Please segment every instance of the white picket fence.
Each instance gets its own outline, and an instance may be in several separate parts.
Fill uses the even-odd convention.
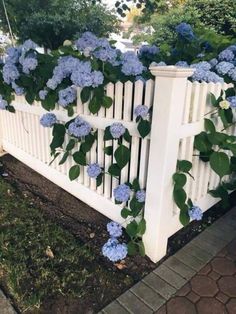
[[[196,180],[188,179],[187,186],[187,193],[195,203],[205,211],[215,204],[218,200],[211,197],[207,192],[218,185],[218,177],[207,164],[200,161],[194,154],[193,144],[195,135],[203,131],[204,115],[212,109],[209,102],[209,92],[219,96],[221,89],[226,89],[229,85],[223,84],[192,83],[186,79],[193,74],[193,69],[185,69],[170,66],[166,67],[155,67],[151,70],[156,79],[143,83],[142,81],[111,84],[107,85],[106,93],[113,99],[113,106],[108,109],[102,108],[96,116],[89,113],[88,104],[82,105],[78,93],[77,113],[90,123],[94,129],[98,129],[98,138],[88,155],[88,162],[97,162],[107,171],[112,162],[113,157],[104,154],[104,145],[116,147],[116,142],[111,141],[104,144],[103,137],[105,128],[115,122],[121,122],[128,128],[132,138],[131,144],[127,144],[131,150],[131,156],[130,163],[122,171],[120,180],[113,178],[106,174],[102,185],[97,188],[95,180],[88,178],[85,167],[76,181],[71,182],[68,178],[68,172],[73,163],[71,156],[64,165],[58,165],[58,160],[49,166],[51,160],[50,153],[51,129],[44,128],[39,124],[39,120],[44,111],[38,102],[31,106],[22,97],[16,97],[14,104],[16,110],[15,114],[4,111],[0,111],[0,145],[3,149],[47,178],[103,214],[113,220],[124,223],[120,215],[121,206],[115,205],[112,192],[117,185],[138,178],[142,188],[146,188],[145,218],[147,222],[147,230],[144,236],[144,241],[147,255],[155,262],[161,259],[166,253],[168,238],[182,227],[178,219],[179,212],[174,204],[172,196],[173,187],[172,182],[172,176],[176,169],[177,159],[187,159],[193,163],[192,174]],[[150,136],[142,140],[137,130],[133,112],[135,107],[141,104],[153,107],[152,129]],[[55,113],[59,120],[65,122],[69,120],[67,113],[63,108],[57,106]],[[232,127],[229,132],[234,134],[235,130]]]

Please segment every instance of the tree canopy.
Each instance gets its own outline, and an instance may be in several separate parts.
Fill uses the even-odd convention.
[[[86,0],[29,0],[25,1],[19,0],[5,0],[7,10],[14,35],[18,38],[20,42],[30,38],[39,44],[47,48],[54,49],[61,45],[65,39],[70,39],[88,30],[93,32],[99,36],[105,36],[109,33],[116,30],[117,22],[115,15],[105,9],[105,7],[100,4],[93,4],[92,1]],[[4,10],[0,10],[0,26],[3,30],[8,31],[8,29]]]

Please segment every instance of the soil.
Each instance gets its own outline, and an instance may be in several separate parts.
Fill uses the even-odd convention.
[[[109,269],[111,274],[109,278],[104,282],[100,282],[100,278],[97,278],[95,273],[93,279],[86,283],[90,288],[91,293],[81,298],[71,298],[60,296],[46,301],[37,313],[49,314],[77,314],[96,313],[105,306],[124,292],[134,284],[159,265],[162,261],[157,264],[152,263],[148,257],[127,257],[124,269],[119,269],[101,255],[101,248],[108,237],[106,229],[106,225],[109,220],[105,217],[82,202],[14,158],[9,155],[5,155],[0,159],[4,166],[4,170],[8,175],[5,180],[21,193],[23,197],[27,197],[35,208],[39,208],[47,218],[66,229],[81,241],[89,246],[96,253],[97,257],[96,261],[102,268]],[[171,255],[226,212],[218,205],[204,213],[204,219],[200,222],[194,222],[189,225],[178,232],[169,239],[168,246],[168,253],[164,259]],[[232,203],[236,203],[236,192],[231,195]],[[7,294],[7,287],[3,287],[4,290]],[[14,304],[16,308],[18,304]]]

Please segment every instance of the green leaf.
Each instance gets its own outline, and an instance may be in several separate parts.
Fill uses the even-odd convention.
[[[199,156],[200,160],[202,160],[204,162],[209,162],[211,154],[215,151],[213,150],[208,151],[210,152],[200,152],[200,158]]]
[[[188,212],[188,207],[189,206],[185,205],[185,208],[181,209],[180,212],[179,218],[182,225],[185,226],[189,224],[190,220],[190,218]]]
[[[67,106],[67,108],[66,108],[68,116],[71,117],[74,115],[74,110],[73,106]]]
[[[144,138],[150,133],[151,129],[151,123],[149,121],[141,119],[139,123],[138,124],[138,128],[139,134],[140,134],[142,138]]]
[[[54,136],[62,137],[64,136],[66,131],[65,130],[65,126],[61,124],[56,123],[58,124],[54,124],[52,134]]]
[[[103,173],[101,173],[96,179],[96,186],[98,187],[102,184],[103,178]]]
[[[226,129],[230,123],[231,124],[233,120],[233,116],[232,109],[230,108],[226,110],[222,109],[219,109],[219,115],[223,124]]]
[[[143,257],[145,256],[145,247],[143,241],[141,241],[138,243],[139,249],[139,255]]]
[[[232,86],[232,88],[229,88],[226,90],[225,91],[226,98],[233,96],[235,96],[236,92],[235,94],[235,90]]]
[[[129,143],[131,143],[131,139],[132,139],[130,134],[127,128],[123,136],[126,142],[127,141]]]
[[[65,152],[60,162],[59,161],[59,165],[61,165],[65,163],[69,155],[69,152]]]
[[[137,217],[140,212],[144,206],[144,202],[141,203],[140,201],[139,203],[135,196],[131,199],[131,200],[129,204],[130,208],[132,212],[132,216],[135,217]]]
[[[132,215],[131,211],[127,208],[123,208],[121,211],[121,214],[122,218],[126,219],[128,216]]]
[[[112,164],[109,168],[108,171],[112,176],[119,177],[121,173],[121,170],[119,166],[115,163],[116,164]]]
[[[81,151],[77,151],[79,152],[75,152],[73,155],[73,158],[75,162],[83,166],[86,166],[87,164],[86,159],[86,155]]]
[[[177,165],[178,170],[182,172],[187,173],[191,170],[192,166],[192,163],[190,161],[184,160],[178,160]]]
[[[230,173],[230,163],[229,158],[226,153],[220,152],[213,152],[210,157],[210,164],[211,168],[220,176],[221,179],[224,175],[226,175]]]
[[[89,101],[91,94],[91,88],[89,87],[84,87],[81,91],[80,95],[81,99],[81,100],[83,104]]]
[[[177,206],[181,209],[182,209],[186,206],[185,202],[187,198],[186,192],[181,188],[177,188],[179,189],[174,188],[173,194],[174,200]]]
[[[146,229],[146,222],[144,218],[142,218],[138,224],[138,226],[137,230],[139,235],[143,235],[145,233]]]
[[[130,242],[129,241],[127,245],[128,251],[128,255],[133,256],[137,254],[139,250],[139,248],[137,244],[135,242],[131,241]]]
[[[70,151],[71,150],[75,147],[76,141],[74,139],[70,139],[70,140],[66,147],[66,151]]]
[[[104,134],[104,141],[110,140],[114,139],[113,138],[110,132],[110,127],[108,127],[110,126],[106,127]]]
[[[103,97],[102,106],[105,107],[107,109],[111,107],[113,102],[112,98],[107,96],[105,96]]]
[[[29,90],[28,89],[25,95],[25,98],[28,103],[32,105],[34,101],[35,96],[33,92]]]
[[[187,178],[185,174],[177,173],[176,172],[173,176],[173,180],[176,185],[177,188],[181,188],[184,187],[187,181]]]
[[[75,165],[71,167],[69,171],[69,177],[71,181],[72,181],[79,177],[80,173],[80,167],[79,165]]]
[[[233,155],[230,159],[230,168],[231,172],[236,172],[236,157],[234,156]]]
[[[130,155],[131,155],[130,151],[126,146],[122,145],[120,145],[116,150],[114,154],[115,159],[118,165],[121,169],[125,167],[128,163],[130,159]]]
[[[132,187],[135,192],[139,191],[140,190],[140,186],[139,181],[137,178],[133,180]]]
[[[62,147],[62,146],[64,142],[64,137],[58,136],[55,135],[52,140],[52,141],[50,145],[51,150],[55,150],[57,148]]]
[[[81,144],[80,148],[81,152],[82,150],[85,154],[90,151],[94,143],[96,138],[93,134],[90,134],[85,137],[85,141]]]
[[[104,150],[105,154],[109,156],[112,156],[113,154],[113,146],[107,146],[109,147],[105,147]]]
[[[126,227],[126,231],[128,235],[132,238],[136,236],[138,232],[138,225],[136,221],[134,219],[133,221],[129,223]]]
[[[216,133],[208,134],[208,139],[210,143],[211,141],[211,144],[216,145],[220,145],[226,140],[227,136],[227,134],[222,133],[218,132],[214,132]]]
[[[214,94],[212,93],[210,93],[211,104],[215,107],[219,106],[218,105],[218,102]]]
[[[228,208],[230,206],[229,199],[229,194],[227,190],[223,185],[219,185],[216,190],[211,190],[208,192],[212,197],[217,198],[221,198],[221,200],[223,208]]]
[[[7,109],[8,111],[12,113],[15,113],[15,108],[13,106],[9,105],[8,104]]]
[[[203,152],[209,152],[211,150],[212,146],[213,145],[209,142],[207,133],[205,132],[201,132],[201,133],[195,136],[194,142],[194,146],[198,151]]]
[[[204,119],[204,126],[206,131],[212,133],[216,132],[216,129],[214,123],[209,119]]]
[[[101,106],[101,102],[97,99],[98,98],[94,96],[90,102],[89,103],[89,109],[92,114],[95,114],[100,110]]]

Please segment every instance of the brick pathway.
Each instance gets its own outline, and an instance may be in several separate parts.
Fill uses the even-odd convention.
[[[162,314],[236,314],[236,207],[203,232],[180,250],[173,256],[164,261],[159,267],[105,308],[99,313],[106,314],[147,314],[151,313]]]

